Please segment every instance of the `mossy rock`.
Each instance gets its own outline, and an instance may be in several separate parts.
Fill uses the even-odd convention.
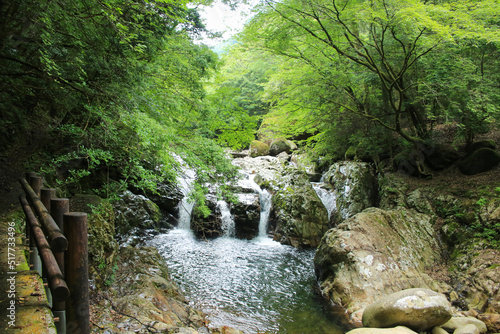
[[[270,148],[269,155],[274,156],[276,156],[282,152],[289,153],[297,146],[292,142],[290,141],[285,138],[277,138],[272,141]]]
[[[460,171],[464,174],[469,175],[473,175],[488,171],[496,167],[500,162],[500,153],[490,148],[480,148],[472,153],[461,162],[459,166]]]
[[[263,142],[256,140],[255,140],[251,142],[250,147],[250,156],[252,157],[256,157],[268,155],[270,149],[269,145]]]
[[[497,147],[496,143],[492,140],[483,140],[475,142],[470,146],[470,147],[468,151],[471,152],[473,152],[481,148],[485,148],[496,149]]]

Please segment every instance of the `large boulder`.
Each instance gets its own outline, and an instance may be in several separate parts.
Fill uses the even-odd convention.
[[[468,175],[472,175],[477,174],[488,171],[496,167],[500,162],[500,153],[493,149],[489,148],[479,148],[461,161],[459,168],[462,173]]]
[[[154,202],[142,195],[136,195],[129,191],[127,191],[120,196],[120,200],[115,203],[114,208],[116,219],[115,229],[117,233],[123,236],[142,230],[151,229],[159,229],[162,225],[160,209]]]
[[[375,206],[377,199],[377,180],[372,166],[368,163],[360,162],[343,161],[333,164],[323,176],[323,181],[330,185],[331,191],[336,199],[335,206],[331,215],[331,219],[335,225],[345,219],[351,217],[369,207]]]
[[[363,326],[375,328],[384,328],[398,326],[405,326],[417,331],[424,331],[443,324],[447,322],[451,317],[451,305],[445,295],[426,289],[415,288],[400,291],[383,297],[374,303],[365,308],[362,319]]]
[[[157,204],[160,210],[173,216],[178,216],[178,208],[179,204],[184,196],[181,189],[177,186],[170,183],[164,182],[157,184],[156,189],[155,187],[156,192],[148,191],[144,193],[145,196],[156,204]]]
[[[270,148],[266,143],[256,140],[255,140],[251,142],[250,147],[250,156],[252,157],[265,156],[269,154]]]
[[[373,303],[382,296],[406,289],[420,287],[442,292],[450,287],[440,285],[426,274],[425,270],[441,260],[438,240],[431,216],[407,209],[391,210],[383,210],[376,208],[369,208],[346,220],[326,233],[319,246],[314,259],[315,271],[323,294],[336,305],[344,309],[349,322],[357,325],[361,324],[361,315],[365,307]]]
[[[274,232],[274,239],[284,244],[288,244],[298,247],[317,247],[322,237],[329,227],[328,216],[326,209],[311,185],[308,177],[305,172],[300,171],[294,168],[287,168],[283,173],[278,185],[277,190],[272,199],[272,204],[276,225]]]
[[[277,189],[276,184],[277,180],[280,178],[283,171],[285,167],[283,161],[279,158],[268,156],[263,156],[261,157],[252,158],[250,157],[240,158],[234,159],[232,163],[237,166],[251,174],[255,174],[254,181],[262,187],[271,188]]]
[[[275,138],[270,145],[269,154],[269,155],[274,156],[276,156],[283,152],[288,153],[290,153],[292,150],[297,148],[297,147],[293,142],[288,140],[285,138]]]

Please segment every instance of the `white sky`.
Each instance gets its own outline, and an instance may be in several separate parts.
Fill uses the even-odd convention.
[[[200,6],[200,14],[206,26],[207,30],[214,32],[223,32],[222,38],[213,39],[203,38],[202,43],[203,43],[209,46],[214,46],[222,42],[227,40],[237,33],[241,31],[245,23],[251,16],[251,10],[260,0],[251,0],[249,5],[243,4],[238,5],[235,10],[231,10],[229,6],[224,4],[220,0],[216,0],[211,7],[204,6]]]

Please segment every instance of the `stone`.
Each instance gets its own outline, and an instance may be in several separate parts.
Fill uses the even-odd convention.
[[[396,326],[398,327],[390,328],[358,328],[350,331],[345,334],[419,334],[406,327],[402,326]]]
[[[239,193],[235,194],[239,201],[231,206],[231,210],[234,220],[236,237],[242,239],[252,239],[258,235],[260,218],[260,202],[258,193]]]
[[[270,145],[269,155],[273,156],[277,156],[279,154],[283,152],[289,153],[297,146],[292,142],[290,141],[285,138],[275,138]]]
[[[424,331],[443,324],[447,322],[451,317],[451,305],[444,295],[428,289],[415,288],[400,291],[384,297],[365,308],[363,315],[363,326],[377,328],[382,327],[382,328],[400,325],[406,326],[417,331]]]
[[[136,195],[129,191],[125,191],[120,197],[120,200],[115,203],[114,208],[116,219],[115,229],[118,234],[124,235],[128,235],[131,231],[147,229],[157,229],[161,227],[161,215],[159,207],[154,202],[142,195]]]
[[[463,159],[459,165],[459,168],[462,173],[468,175],[473,175],[488,171],[496,167],[500,162],[500,153],[490,148],[479,148],[468,156]]]
[[[304,248],[317,247],[322,237],[329,227],[328,214],[326,209],[310,183],[306,173],[294,168],[286,168],[283,172],[282,176],[277,185],[277,189],[272,199],[272,208],[276,224],[273,234],[274,239],[284,244],[289,244],[295,247]]]
[[[479,140],[481,141],[474,142],[470,147],[468,150],[469,152],[473,152],[481,148],[485,148],[496,149],[497,147],[496,143],[492,140]]]
[[[474,325],[473,324],[469,324],[462,327],[457,328],[453,333],[454,334],[479,334],[480,332],[478,328]]]
[[[377,180],[375,176],[373,168],[370,164],[362,162],[357,162],[343,161],[332,165],[323,177],[325,183],[329,184],[336,198],[336,205],[331,215],[331,219],[334,225],[362,211],[367,208],[375,205],[377,200]]]
[[[250,157],[252,157],[265,156],[269,154],[270,149],[269,145],[263,142],[256,140],[255,140],[251,142],[250,147]]]
[[[483,313],[477,315],[478,319],[484,322],[489,332],[494,333],[500,333],[500,314],[498,313]]]
[[[487,328],[485,323],[482,321],[476,318],[472,317],[452,317],[449,321],[442,325],[440,326],[443,328],[451,332],[461,327],[463,327],[470,324],[474,325],[478,328],[481,333],[483,333],[487,332]]]
[[[207,194],[205,197],[205,204],[211,212],[206,216],[203,215],[202,211],[198,209],[198,205],[195,205],[192,212],[190,226],[196,237],[204,239],[207,238],[214,238],[222,236],[224,232],[223,230],[221,213],[217,204],[217,196],[213,194]]]
[[[314,262],[316,276],[319,281],[322,294],[336,306],[341,307],[346,321],[354,325],[361,325],[361,316],[365,307],[375,302],[382,297],[401,290],[420,287],[442,292],[448,291],[452,288],[437,282],[426,274],[425,270],[442,260],[437,236],[431,216],[422,214],[412,210],[401,208],[397,210],[384,210],[377,208],[370,208],[344,221],[336,227],[329,230],[322,239],[315,255]]]
[[[432,334],[449,334],[448,331],[444,330],[443,328],[438,326],[439,327],[434,327],[432,330]]]

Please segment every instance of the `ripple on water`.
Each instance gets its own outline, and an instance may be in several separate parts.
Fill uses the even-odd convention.
[[[313,267],[314,252],[310,250],[298,250],[292,247],[282,245],[266,237],[260,237],[249,241],[226,237],[209,240],[197,240],[189,230],[173,229],[169,233],[157,235],[151,242],[165,258],[173,278],[185,292],[191,304],[208,313],[211,326],[215,327],[224,325],[240,329],[247,333],[265,332],[270,333],[298,334],[303,333],[312,334],[339,334],[344,333],[325,310],[313,290],[315,282]]]

